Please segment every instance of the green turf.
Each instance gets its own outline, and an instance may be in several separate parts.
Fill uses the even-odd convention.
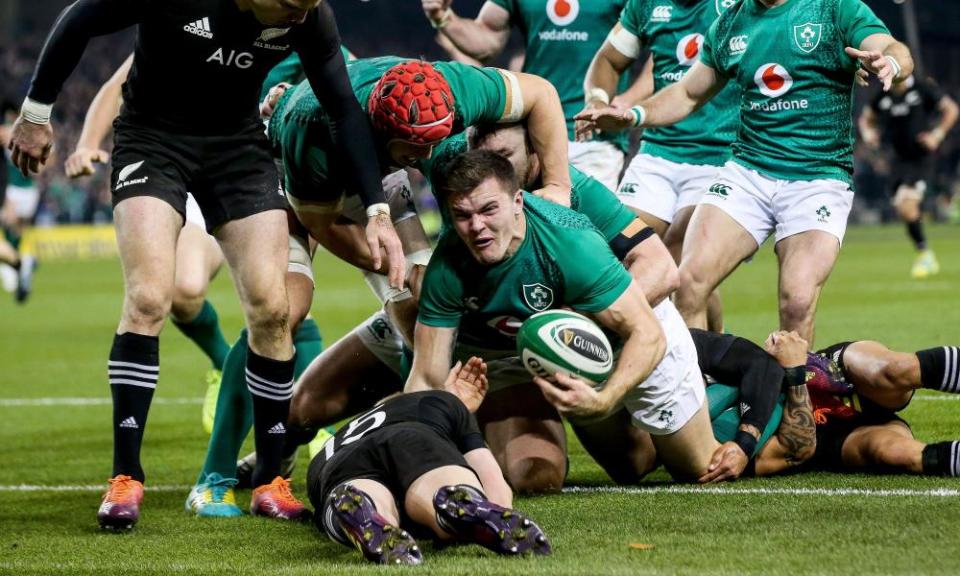
[[[518,499],[518,506],[539,520],[557,550],[551,558],[502,560],[474,546],[436,551],[425,544],[427,563],[417,572],[443,574],[843,574],[957,574],[960,568],[957,532],[960,522],[960,498],[917,493],[885,496],[770,493],[585,493]],[[0,407],[0,574],[229,574],[381,574],[382,569],[364,564],[356,553],[331,543],[311,527],[248,517],[218,521],[197,520],[182,511],[186,490],[148,491],[141,523],[130,535],[100,533],[94,518],[99,492],[11,491],[9,485],[80,486],[101,484],[110,473],[110,405]],[[108,397],[104,366],[120,307],[122,284],[117,261],[85,263],[44,262],[36,278],[36,291],[27,306],[18,307],[0,293],[0,398]],[[944,271],[926,282],[909,280],[912,253],[901,227],[851,229],[838,265],[824,292],[818,316],[818,345],[849,339],[874,338],[906,351],[960,341],[960,229],[931,226],[930,235]],[[149,486],[185,486],[195,478],[206,446],[198,404],[157,404],[151,410],[144,454]],[[723,291],[728,329],[759,341],[777,324],[775,260],[769,246],[725,283]],[[334,341],[372,310],[374,300],[357,273],[324,254],[315,265],[320,285],[313,310],[328,343]],[[944,479],[817,474],[773,479],[739,481],[722,489],[854,488],[868,490],[960,490],[960,482]],[[208,365],[201,353],[172,327],[163,332],[161,380],[157,398],[193,400],[203,395],[202,376]],[[960,438],[960,402],[917,399],[905,414],[922,440]],[[242,321],[228,274],[221,274],[210,291],[229,340],[235,338]],[[591,489],[611,485],[573,440],[570,484]],[[295,476],[295,490],[304,497],[305,456]],[[646,486],[659,487],[667,476],[656,472]],[[629,544],[653,544],[652,550],[633,549]]]

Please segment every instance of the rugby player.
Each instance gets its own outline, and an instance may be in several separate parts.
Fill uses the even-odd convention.
[[[520,191],[511,162],[487,150],[472,150],[451,161],[439,188],[452,217],[456,233],[443,236],[429,265],[422,286],[412,369],[405,390],[440,389],[453,358],[476,355],[487,360],[492,393],[478,412],[485,436],[513,488],[522,491],[558,491],[566,471],[566,441],[561,414],[576,424],[587,448],[602,447],[609,453],[593,456],[603,462],[621,445],[620,464],[632,466],[638,477],[652,469],[650,433],[662,461],[677,478],[698,478],[706,473],[716,450],[731,458],[743,452],[733,443],[721,446],[711,435],[693,341],[668,299],[652,310],[645,296],[585,217]],[[557,374],[555,383],[531,377],[516,357],[514,333],[500,327],[519,324],[533,313],[563,306],[585,312],[624,339],[620,358],[601,392],[577,378]],[[630,427],[631,420],[642,430]]]
[[[592,126],[667,126],[679,122],[703,106],[732,79],[740,90],[740,124],[730,160],[717,173],[691,218],[683,246],[676,303],[689,326],[705,328],[708,296],[742,261],[752,256],[767,237],[774,233],[780,268],[779,285],[780,327],[797,333],[812,345],[816,302],[838,255],[852,201],[852,90],[858,63],[881,80],[885,89],[912,73],[913,62],[907,47],[893,38],[884,25],[861,0],[743,0],[721,14],[705,35],[699,59],[682,78],[630,110],[588,110],[577,117]]]
[[[895,351],[876,341],[857,341],[839,343],[807,355],[805,380],[813,410],[812,419],[797,420],[797,434],[816,435],[816,451],[797,469],[803,471],[820,471],[874,473],[903,473],[960,477],[960,441],[925,443],[914,438],[908,423],[897,413],[907,407],[915,391],[924,388],[950,393],[960,393],[960,348],[949,346],[926,349],[911,353]],[[797,463],[787,463],[775,458],[764,449],[757,457],[756,470],[757,475],[771,475],[795,468]]]
[[[206,375],[207,388],[202,409],[202,424],[207,434],[212,432],[217,399],[223,366],[229,347],[220,327],[218,315],[212,303],[205,298],[209,283],[217,274],[223,263],[223,254],[215,239],[207,233],[202,213],[193,195],[188,193],[184,223],[177,239],[175,260],[174,287],[169,314],[175,326],[204,352],[213,365]],[[65,161],[65,172],[68,177],[75,178],[91,175],[95,172],[95,165],[109,161],[109,153],[100,147],[120,109],[122,102],[122,85],[126,80],[133,62],[132,54],[99,90],[90,105],[75,149]]]
[[[513,25],[520,30],[525,46],[525,56],[522,71],[542,77],[556,87],[563,107],[567,130],[569,160],[576,168],[598,180],[611,190],[615,190],[623,167],[628,143],[627,134],[602,134],[596,139],[580,142],[575,139],[573,117],[585,101],[583,79],[593,55],[602,44],[604,35],[613,25],[624,6],[626,0],[604,0],[553,2],[538,0],[486,0],[474,19],[460,17],[453,11],[452,0],[422,0],[423,13],[438,32],[438,37],[448,41],[460,52],[484,62],[496,57],[506,47]],[[626,75],[615,87],[621,92],[628,88]],[[607,92],[607,103],[616,92],[612,89]]]
[[[470,412],[480,406],[486,387],[484,366],[480,358],[471,358],[465,365],[455,364],[444,383],[445,389],[403,394],[390,398],[346,424],[311,462],[307,480],[310,499],[316,508],[315,523],[335,541],[356,547],[372,562],[395,564],[420,564],[423,557],[414,539],[403,527],[426,529],[437,540],[480,544],[495,552],[510,555],[527,553],[550,554],[551,548],[542,530],[523,514],[511,509],[513,495],[489,449],[485,447],[476,420]]]
[[[369,126],[350,89],[332,10],[314,0],[267,0],[146,2],[142,0],[78,0],[64,10],[48,37],[20,115],[13,127],[12,160],[25,175],[48,160],[52,141],[50,112],[63,83],[78,61],[89,38],[139,24],[133,67],[125,87],[123,111],[115,124],[113,195],[115,218],[126,291],[122,316],[110,355],[109,370],[114,402],[114,474],[97,516],[100,525],[109,528],[131,528],[139,518],[144,476],[139,457],[147,414],[159,374],[158,335],[172,299],[176,239],[183,224],[187,190],[193,193],[234,274],[250,331],[250,352],[247,359],[248,384],[253,398],[256,441],[266,455],[258,461],[252,511],[269,514],[289,497],[289,487],[278,475],[279,461],[270,445],[282,445],[292,386],[294,362],[284,275],[288,243],[283,198],[278,192],[276,172],[259,119],[256,100],[267,72],[293,49],[301,55],[306,73],[331,116],[345,160],[353,166],[354,184],[372,213],[369,242],[379,261],[381,244],[387,250],[391,266],[403,270],[403,257],[383,201]],[[195,98],[181,98],[176,88],[189,85]]]
[[[893,184],[892,204],[903,222],[917,252],[910,275],[915,278],[924,278],[939,273],[939,264],[933,251],[928,246],[923,226],[921,205],[929,182],[934,176],[937,152],[947,135],[958,119],[958,106],[956,101],[940,89],[933,81],[912,75],[886,93],[879,93],[863,110],[858,120],[858,126],[864,145],[877,150],[882,142],[889,148],[891,164],[889,173]]]

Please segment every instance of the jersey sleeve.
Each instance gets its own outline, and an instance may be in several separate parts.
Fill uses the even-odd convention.
[[[148,8],[149,0],[79,0],[64,8],[53,25],[38,59],[28,94],[31,100],[45,104],[53,104],[66,80],[77,65],[90,39],[94,37],[112,33],[131,26],[142,20]]]
[[[628,0],[621,12],[619,20],[622,27],[629,32],[637,37],[641,37],[646,20],[647,15],[642,12],[643,0]]]
[[[704,37],[700,55],[700,61],[706,66],[716,71],[723,76],[728,76],[727,72],[719,67],[719,55],[714,51],[718,48],[717,44],[718,30],[718,23],[721,19],[717,18],[711,25]]]
[[[608,308],[624,293],[631,283],[631,277],[622,264],[618,261],[601,235],[594,229],[578,230],[568,238],[569,244],[555,254],[558,258],[558,263],[565,280],[565,303],[577,310],[588,312],[599,312]]]
[[[458,123],[464,128],[473,124],[498,122],[503,115],[507,104],[507,93],[506,80],[498,69],[490,67],[479,67],[453,62],[436,62],[435,66],[447,80],[454,98],[454,106]]]
[[[423,280],[417,321],[427,326],[442,328],[458,328],[463,312],[462,302],[464,293],[462,281],[456,273],[451,264],[458,256],[453,248],[455,233],[448,232],[441,241],[430,260]]]
[[[873,34],[891,34],[886,26],[862,0],[840,0],[838,5],[837,22],[838,30],[846,45],[858,49],[864,39]]]
[[[357,100],[347,74],[345,59],[341,51],[340,37],[332,11],[328,3],[323,3],[309,13],[307,21],[298,27],[293,39],[293,44],[301,59],[306,76],[317,98],[330,118],[330,131],[333,143],[341,149],[345,164],[346,185],[359,196],[364,206],[386,202],[381,184],[379,160],[375,150],[372,129],[368,118]]]

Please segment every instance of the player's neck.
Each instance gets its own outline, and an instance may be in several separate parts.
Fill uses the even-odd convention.
[[[525,238],[527,226],[525,212],[521,210],[518,216],[518,223],[514,234],[505,253],[504,259],[506,260],[512,257],[519,249]]]

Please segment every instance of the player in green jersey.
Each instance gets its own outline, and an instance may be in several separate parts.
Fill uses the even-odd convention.
[[[692,217],[684,243],[677,305],[690,326],[705,327],[708,296],[742,261],[752,255],[767,237],[774,233],[780,266],[780,324],[784,330],[796,330],[806,341],[813,343],[815,309],[819,294],[837,258],[852,200],[852,92],[858,63],[881,80],[886,88],[912,73],[912,60],[908,48],[893,38],[879,19],[859,0],[743,0],[720,15],[706,35],[699,60],[683,78],[629,111],[592,111],[582,117],[600,127],[632,124],[657,127],[678,123],[705,104],[732,80],[740,89],[740,127],[732,147],[732,159],[718,172]]]
[[[470,57],[483,61],[489,61],[503,50],[510,36],[511,27],[515,26],[521,31],[525,45],[523,72],[543,77],[556,87],[562,103],[567,124],[570,163],[598,180],[612,190],[616,188],[624,162],[624,154],[628,145],[626,134],[606,134],[590,142],[578,142],[574,137],[574,114],[579,111],[584,101],[583,77],[593,55],[600,46],[606,33],[615,23],[626,0],[486,0],[474,19],[460,17],[452,9],[452,0],[422,0],[422,7],[427,18],[438,31],[438,38],[452,43],[454,48]],[[626,89],[628,78],[624,77],[618,86],[620,93]]]
[[[743,454],[733,443],[720,445],[711,436],[694,346],[688,331],[668,299],[652,310],[643,293],[584,216],[521,192],[509,160],[488,151],[475,149],[452,160],[439,187],[452,216],[456,233],[443,236],[429,265],[422,287],[413,363],[406,391],[441,387],[453,357],[476,354],[487,361],[491,393],[478,414],[486,438],[514,488],[523,491],[558,491],[564,480],[566,464],[565,438],[561,415],[575,422],[587,448],[603,448],[598,459],[605,463],[618,452],[620,465],[630,467],[637,479],[653,468],[652,445],[672,473],[681,478],[698,478],[705,474],[717,452],[723,461]],[[602,392],[578,379],[557,374],[555,383],[528,375],[515,355],[515,328],[533,313],[563,306],[587,313],[624,339],[619,359]],[[746,464],[745,456],[735,464],[741,471]]]

